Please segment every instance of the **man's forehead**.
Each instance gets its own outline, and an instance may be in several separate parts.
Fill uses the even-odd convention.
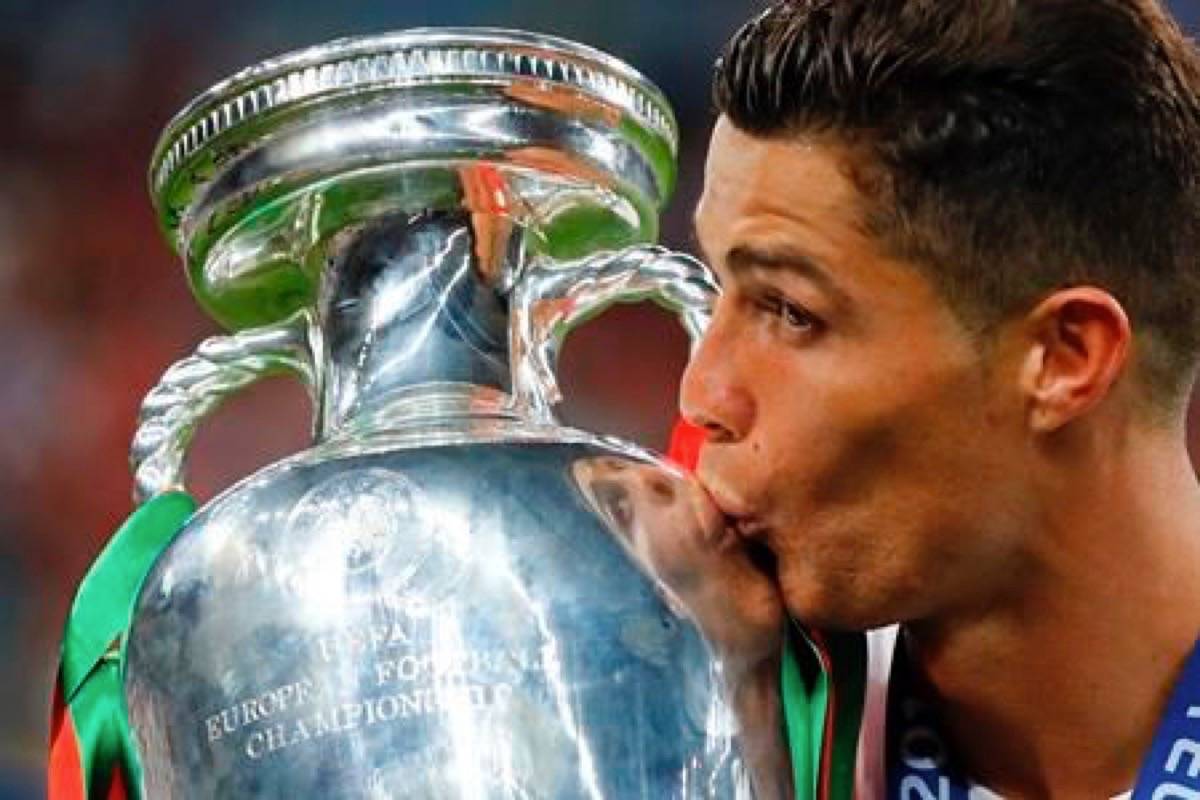
[[[866,210],[870,202],[853,177],[855,148],[824,141],[806,141],[798,137],[762,138],[745,133],[723,120],[714,130],[703,194],[694,216],[696,239],[713,266],[732,275],[742,271],[739,267],[784,268],[836,289],[838,294],[866,298],[924,278],[911,265],[896,259],[866,224]]]
[[[831,143],[801,136],[760,137],[739,130],[722,117],[715,128],[711,139],[705,173],[704,189],[697,212],[703,215],[707,206],[718,206],[723,215],[736,211],[788,214],[847,213],[858,208],[862,199],[849,179],[845,152]]]
[[[740,130],[725,118],[721,117],[714,128],[709,144],[705,173],[706,184],[717,182],[745,182],[755,180],[774,152],[779,149],[779,144],[773,140],[757,137]]]
[[[722,117],[714,130],[710,146],[703,191],[695,213],[695,226],[702,243],[709,246],[725,246],[720,242],[709,240],[735,237],[746,229],[781,228],[801,226],[831,235],[861,233],[862,197],[847,177],[842,153],[831,145],[798,137],[758,137],[740,130]]]

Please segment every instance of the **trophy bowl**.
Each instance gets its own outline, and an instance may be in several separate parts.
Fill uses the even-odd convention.
[[[198,302],[227,330],[169,369],[146,399],[131,452],[139,501],[183,488],[183,460],[195,429],[225,398],[265,375],[286,371],[306,383],[315,404],[313,445],[241,481],[196,512],[163,553],[141,587],[124,652],[124,691],[147,797],[496,798],[718,798],[748,796],[748,782],[714,658],[676,597],[658,579],[648,543],[665,530],[690,536],[707,524],[687,477],[632,444],[561,426],[556,419],[555,355],[568,331],[614,303],[652,299],[676,313],[694,338],[706,323],[716,287],[703,264],[654,246],[658,215],[673,187],[678,133],[668,104],[650,83],[617,60],[579,44],[520,32],[458,29],[417,31],[338,41],[264,62],[203,93],[170,123],[154,155],[149,179],[162,230],[181,256]]]

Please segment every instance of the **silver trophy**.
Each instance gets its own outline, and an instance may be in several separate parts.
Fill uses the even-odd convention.
[[[202,94],[170,123],[154,156],[150,182],[163,229],[185,261],[197,300],[233,334],[215,338],[172,367],[146,399],[132,452],[140,500],[182,486],[182,460],[195,427],[225,398],[268,373],[293,372],[309,386],[316,407],[313,446],[246,479],[198,511],[155,565],[140,593],[126,651],[125,692],[149,798],[719,798],[747,796],[748,785],[716,663],[672,592],[655,578],[655,526],[685,533],[701,524],[690,484],[654,456],[632,445],[561,426],[554,417],[556,352],[569,330],[615,302],[650,299],[676,311],[694,338],[704,326],[715,288],[703,265],[649,244],[674,181],[677,128],[663,95],[629,67],[588,47],[547,37],[496,30],[426,30],[336,42],[261,63]]]

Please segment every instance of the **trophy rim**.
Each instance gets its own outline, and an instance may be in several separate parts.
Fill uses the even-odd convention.
[[[154,148],[148,176],[150,193],[160,211],[163,197],[178,169],[216,138],[265,116],[313,100],[389,88],[402,89],[464,79],[477,82],[533,80],[582,92],[630,116],[662,138],[674,159],[678,156],[679,127],[668,98],[651,80],[620,58],[588,45],[558,36],[496,27],[424,27],[363,36],[350,36],[283,53],[240,70],[197,95],[168,121]],[[500,57],[489,63],[481,59],[469,67],[465,64],[467,52],[480,57],[490,51]],[[421,53],[421,59],[399,59],[404,52]]]

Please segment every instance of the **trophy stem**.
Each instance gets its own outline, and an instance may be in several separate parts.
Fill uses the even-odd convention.
[[[326,438],[368,420],[372,429],[440,416],[506,415],[512,383],[508,347],[509,322],[506,274],[520,261],[519,230],[508,238],[512,245],[494,258],[480,258],[495,251],[480,247],[480,215],[464,210],[389,215],[349,229],[331,239],[318,309],[323,336],[322,409],[318,438]]]

